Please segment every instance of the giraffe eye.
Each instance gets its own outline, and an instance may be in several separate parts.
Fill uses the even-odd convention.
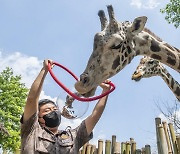
[[[113,49],[117,49],[121,48],[122,44],[122,41],[120,44],[111,46],[110,48]]]
[[[148,64],[153,64],[153,61],[149,61]]]

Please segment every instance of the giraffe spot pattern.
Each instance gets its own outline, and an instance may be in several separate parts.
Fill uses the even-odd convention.
[[[121,56],[121,61],[124,61],[124,55]]]
[[[180,65],[179,63],[178,69],[180,70]]]
[[[125,60],[122,65],[122,66],[126,66],[125,65],[127,62],[127,60]]]
[[[130,47],[128,45],[127,47],[129,55],[131,52],[132,52]]]
[[[140,50],[137,50],[136,52],[136,56],[140,54]]]
[[[120,65],[120,56],[118,55],[114,61],[112,67],[113,71],[114,70]]]
[[[157,42],[153,39],[152,38],[150,49],[154,52],[160,52],[161,50],[160,46],[159,48],[159,43]]]
[[[174,84],[174,79],[171,80],[171,86],[173,90]]]
[[[159,60],[161,60],[161,56],[154,54],[152,54],[151,57],[152,58]]]
[[[180,96],[180,88],[178,86],[174,92],[177,96]]]
[[[171,53],[167,51],[169,50],[165,49],[167,53],[168,57],[170,57],[176,59],[176,57],[174,53]]]
[[[176,64],[176,60],[171,58],[172,57],[168,57],[167,59],[167,63],[169,63],[169,64],[174,66]]]
[[[167,84],[169,84],[169,80],[167,78],[166,80]]]

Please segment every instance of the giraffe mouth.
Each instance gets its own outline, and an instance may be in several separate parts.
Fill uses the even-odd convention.
[[[95,87],[91,89],[90,88],[84,87],[83,86],[82,82],[78,81],[75,83],[75,89],[84,97],[90,97],[94,95],[97,87]]]
[[[132,80],[139,81],[140,81],[142,77],[141,73],[137,73],[132,75]]]

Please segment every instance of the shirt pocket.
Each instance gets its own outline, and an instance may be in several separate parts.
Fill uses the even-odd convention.
[[[65,147],[72,147],[74,145],[74,141],[70,138],[72,137],[70,137],[66,139],[59,139],[58,142],[60,146]]]
[[[35,150],[41,153],[49,153],[53,151],[53,148],[55,144],[55,141],[50,137],[43,136],[39,135],[36,142]]]

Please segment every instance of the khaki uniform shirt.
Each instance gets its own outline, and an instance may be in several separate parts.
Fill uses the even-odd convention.
[[[41,127],[38,121],[37,113],[36,113],[26,122],[21,124],[21,154],[72,154],[78,154],[79,149],[87,142],[93,137],[93,136],[92,132],[88,137],[87,131],[84,120],[78,127],[74,129],[70,129],[66,131],[59,131],[59,133],[55,135],[50,131],[48,129],[44,128]],[[65,135],[69,137],[63,139],[61,134],[67,134]]]

